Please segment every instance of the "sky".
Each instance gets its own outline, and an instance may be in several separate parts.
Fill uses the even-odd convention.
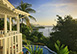
[[[77,0],[22,0],[24,3],[28,3],[32,4],[32,8],[37,11],[35,12],[37,13],[29,13],[36,18],[37,22],[36,22],[32,20],[31,19],[31,23],[35,24],[46,25],[50,26],[51,25],[56,25],[56,21],[57,19],[56,15],[59,15],[63,17],[67,15],[71,15],[73,18],[77,18],[77,5],[76,7],[77,3]],[[21,0],[10,0],[8,1],[10,2],[16,7],[20,4]]]

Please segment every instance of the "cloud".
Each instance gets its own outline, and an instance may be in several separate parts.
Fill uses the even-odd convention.
[[[53,0],[53,3],[73,3],[73,4],[77,3],[77,0]]]
[[[36,8],[36,14],[32,14],[37,18],[39,24],[43,24],[41,25],[46,24],[44,25],[50,24],[48,25],[52,24],[55,24],[55,21],[54,20],[56,19],[56,15],[60,15],[63,16],[68,15],[72,15],[73,17],[77,17],[76,13],[77,15],[77,5],[76,7],[77,3],[77,0],[52,0],[51,2],[43,3],[44,4],[39,4],[39,6],[36,6],[35,10]],[[18,3],[14,4],[14,6],[16,7],[20,4]],[[40,2],[41,2],[41,1],[40,0]],[[35,6],[35,5],[34,4],[34,6]]]
[[[38,10],[37,9],[37,13],[40,13],[42,11]]]
[[[71,0],[70,1],[70,2],[63,3],[63,2],[58,3],[54,2],[56,3],[52,2],[46,3],[42,5],[39,6],[41,7],[36,8],[37,13],[34,15],[39,17],[36,17],[39,19],[37,19],[40,24],[45,24],[46,26],[48,20],[49,23],[47,24],[56,24],[54,20],[56,19],[56,15],[65,16],[66,15],[70,15],[74,17],[75,19],[77,17],[76,13],[77,15],[76,11],[77,13],[77,9],[76,2],[74,5],[74,3],[73,4]],[[76,1],[72,1],[74,2],[75,2]],[[62,0],[63,1],[65,0]],[[40,19],[41,19],[41,20],[40,21]],[[59,0],[59,1],[60,1],[60,0]],[[68,0],[68,1],[69,1],[69,0]]]
[[[77,11],[77,7],[76,4],[70,3],[72,2],[68,3],[54,3],[51,2],[44,4],[39,7],[38,10],[40,10],[41,13],[42,11],[45,13],[54,13],[65,14],[75,13]],[[65,0],[63,0],[63,1],[64,1]],[[44,11],[45,11],[46,12],[44,12]],[[75,14],[73,14],[73,15],[74,15]]]

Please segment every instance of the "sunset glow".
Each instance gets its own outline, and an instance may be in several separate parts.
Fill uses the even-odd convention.
[[[23,0],[24,2],[32,4],[34,6],[32,8],[36,10],[36,13],[34,14],[30,13],[37,19],[37,22],[30,21],[34,24],[37,24],[35,23],[42,25],[51,25],[56,24],[56,21],[55,20],[57,19],[56,15],[65,16],[66,15],[70,15],[74,18],[77,18],[77,5],[76,7],[77,3],[77,0]],[[21,0],[17,1],[19,0],[9,0],[15,7],[18,6]]]

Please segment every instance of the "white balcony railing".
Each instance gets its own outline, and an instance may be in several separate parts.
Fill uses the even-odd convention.
[[[10,36],[18,34],[17,33],[17,31],[10,31],[5,35]]]
[[[0,54],[4,54],[4,51],[7,52],[8,54],[11,54],[12,53],[12,54],[17,54],[17,53],[22,51],[22,34],[17,32],[17,31],[8,31],[6,34],[4,34],[4,31],[0,30],[0,35],[2,35],[3,34],[4,36],[3,37],[0,37]],[[7,49],[7,48],[9,48]],[[15,48],[14,48],[15,47]],[[5,50],[6,50],[6,51]]]
[[[6,35],[8,36],[17,34],[17,31],[8,31]],[[4,30],[0,30],[0,35],[4,35]]]

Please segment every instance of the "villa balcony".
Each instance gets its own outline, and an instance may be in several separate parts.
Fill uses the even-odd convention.
[[[21,42],[22,38],[22,34],[17,32],[18,31],[8,31],[5,35],[3,30],[0,30],[0,54],[4,54],[6,51],[6,54],[17,54],[22,51],[22,40]]]
[[[0,54],[19,54],[20,52],[22,52],[22,34],[20,33],[20,19],[19,16],[20,14],[28,17],[30,14],[25,12],[17,9],[8,0],[0,0],[0,19],[3,19],[3,27],[2,28],[4,28],[3,30],[0,30]],[[16,23],[17,27],[16,31],[12,31],[12,18],[15,18],[16,19],[16,22],[15,23]],[[7,23],[7,20],[9,23]],[[8,24],[10,25],[8,26]],[[8,27],[9,27],[9,30]],[[0,26],[0,27],[2,27]]]

